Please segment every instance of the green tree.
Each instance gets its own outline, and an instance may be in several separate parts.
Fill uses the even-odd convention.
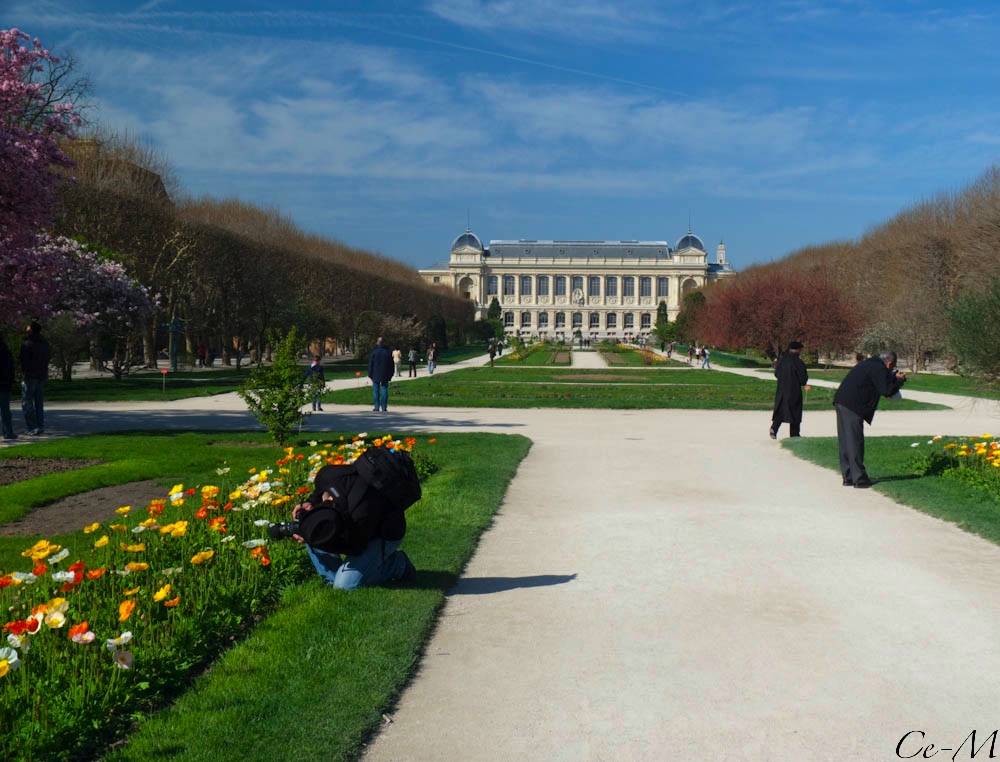
[[[966,291],[952,302],[947,309],[949,342],[959,369],[974,375],[980,375],[992,379],[1000,379],[1000,278],[993,278],[983,291]]]
[[[656,323],[653,330],[653,335],[658,342],[665,344],[675,340],[676,338],[676,324],[670,322],[666,303],[661,300],[658,306]]]
[[[274,348],[271,365],[258,364],[238,392],[250,411],[267,430],[277,444],[284,445],[291,434],[309,414],[302,411],[303,407],[310,401],[313,390],[302,383],[304,372],[297,362],[304,340],[294,328],[282,339],[276,334],[271,334],[270,341]]]
[[[488,308],[487,315],[487,319],[493,321],[493,320],[498,321],[501,319],[502,313],[501,307],[496,297],[493,297]]]

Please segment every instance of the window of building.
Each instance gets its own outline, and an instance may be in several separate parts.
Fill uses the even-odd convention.
[[[605,293],[607,297],[617,297],[618,293],[618,278],[613,276],[606,277],[605,286]]]
[[[487,296],[496,296],[498,293],[498,276],[492,275],[487,277]]]
[[[532,276],[521,276],[521,287],[520,292],[522,296],[531,296],[532,292]]]
[[[557,312],[555,315],[555,329],[564,329],[566,325],[566,316],[564,312]]]
[[[567,285],[565,276],[556,276],[554,282],[554,296],[567,296]]]
[[[537,295],[541,297],[549,295],[549,276],[539,276],[537,279]]]
[[[582,312],[573,312],[572,315],[572,326],[574,329],[578,328],[582,328],[583,322]]]
[[[635,281],[634,277],[623,277],[623,297],[635,297]]]
[[[669,296],[669,278],[661,276],[657,278],[657,298],[665,298]]]
[[[437,284],[441,282],[440,276],[434,276],[433,279],[433,283]]]
[[[639,278],[640,292],[640,297],[648,297],[652,296],[652,277],[644,276]]]
[[[520,316],[521,320],[520,324],[522,328],[530,328],[531,324],[531,312],[523,311]]]
[[[609,329],[617,329],[617,313],[609,313],[606,318],[606,327]]]
[[[514,328],[514,312],[504,312],[504,326],[507,328]]]
[[[571,287],[574,291],[578,289],[582,291],[583,289],[583,276],[572,276],[572,285]]]
[[[600,284],[601,278],[598,276],[590,276],[588,279],[588,297],[600,297]]]
[[[591,312],[589,315],[589,327],[592,329],[598,329],[600,326],[600,313],[595,312]]]
[[[651,327],[651,315],[648,313],[643,313],[641,316],[640,326],[640,330],[649,330]]]
[[[631,313],[625,313],[624,318],[623,329],[634,329],[634,315]]]
[[[538,329],[548,328],[549,318],[549,314],[546,312],[540,312],[538,315]]]
[[[511,296],[515,295],[515,277],[511,275],[503,276],[503,292],[504,296]]]

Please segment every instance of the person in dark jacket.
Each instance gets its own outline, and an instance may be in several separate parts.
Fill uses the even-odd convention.
[[[326,381],[320,355],[315,355],[312,362],[305,372],[301,383],[309,387],[312,392],[312,411],[323,411],[321,403]]]
[[[777,363],[774,370],[774,374],[777,380],[777,385],[769,436],[775,440],[782,421],[788,423],[791,437],[799,437],[803,410],[803,400],[802,387],[809,381],[806,367],[800,356],[804,346],[801,342],[793,341]]]
[[[357,476],[351,476],[341,481],[338,473],[344,466],[325,466],[316,473],[313,494],[305,501],[294,507],[292,514],[295,521],[293,539],[304,544],[316,571],[326,583],[342,591],[397,582],[405,584],[413,581],[417,570],[406,553],[400,549],[406,530],[405,515],[376,492],[369,490],[363,500],[363,511],[349,512],[348,499]]]
[[[884,352],[877,356],[873,356],[855,365],[848,373],[836,391],[833,400],[836,412],[840,463],[844,486],[867,488],[873,484],[864,466],[864,422],[871,424],[881,397],[895,397],[906,380],[906,374],[896,370],[897,356],[895,352]]]
[[[14,387],[15,369],[13,355],[6,343],[2,334],[0,334],[0,421],[3,439],[8,440],[17,439],[14,433],[10,407],[10,398]]]
[[[375,347],[369,357],[368,370],[368,377],[372,384],[374,404],[373,412],[387,411],[388,388],[395,371],[393,359],[390,350],[383,343],[383,337],[378,337]]]
[[[22,372],[22,408],[28,433],[32,435],[38,435],[44,432],[44,384],[48,377],[48,370],[51,354],[49,344],[41,334],[41,328],[38,322],[32,321],[28,328],[20,350],[20,360]]]

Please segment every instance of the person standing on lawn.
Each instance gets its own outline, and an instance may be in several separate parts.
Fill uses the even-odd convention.
[[[769,433],[770,439],[776,439],[782,421],[788,423],[791,437],[800,437],[800,428],[803,412],[803,399],[802,388],[809,381],[806,367],[800,356],[804,346],[800,341],[792,341],[788,349],[777,362],[774,371],[777,383],[772,419]]]
[[[881,397],[893,397],[898,394],[906,379],[906,374],[896,370],[897,356],[896,352],[884,352],[855,365],[847,374],[835,393],[833,400],[836,412],[840,464],[844,486],[867,488],[873,485],[864,465],[864,422],[871,424]]]

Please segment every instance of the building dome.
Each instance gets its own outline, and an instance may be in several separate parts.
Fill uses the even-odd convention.
[[[454,240],[451,249],[451,253],[477,253],[482,254],[484,251],[484,246],[479,238],[467,228],[465,232]]]
[[[700,238],[689,230],[687,234],[678,241],[675,247],[675,251],[681,251],[690,248],[694,248],[707,254],[707,251],[703,243]]]

